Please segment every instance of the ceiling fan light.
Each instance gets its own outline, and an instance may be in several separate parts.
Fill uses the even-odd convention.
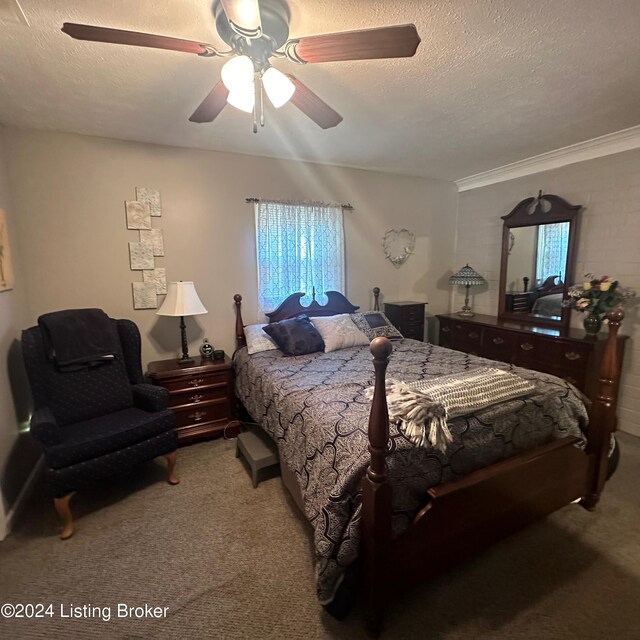
[[[295,86],[291,80],[284,74],[273,67],[269,67],[264,73],[262,77],[263,85],[269,99],[275,108],[279,108],[289,101],[295,92]]]
[[[247,56],[236,56],[227,61],[221,69],[221,77],[222,81],[228,90],[232,92],[253,83],[254,69],[253,61]]]
[[[227,103],[235,107],[240,110],[250,113],[253,111],[255,103],[255,90],[253,82],[248,85],[244,85],[229,92],[227,99]]]

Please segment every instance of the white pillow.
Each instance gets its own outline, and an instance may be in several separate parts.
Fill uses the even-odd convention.
[[[265,324],[255,324],[253,325],[248,325],[244,327],[244,333],[247,345],[248,352],[250,355],[261,352],[271,350],[278,349],[278,347],[274,340],[265,332],[263,331],[263,327],[268,326]]]
[[[369,339],[354,323],[348,314],[341,314],[337,315],[324,317],[314,317],[310,319],[322,337],[325,345],[324,351],[329,352],[350,347],[369,344]]]

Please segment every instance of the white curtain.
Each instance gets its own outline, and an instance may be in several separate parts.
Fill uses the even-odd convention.
[[[308,305],[314,286],[318,302],[322,302],[324,292],[334,290],[344,293],[345,287],[343,215],[342,206],[317,203],[270,201],[260,201],[255,204],[259,312],[263,314],[273,310],[290,294],[301,291],[307,294],[302,302]]]
[[[538,226],[538,247],[536,271],[536,277],[539,282],[543,282],[547,277],[553,275],[561,276],[563,278],[566,271],[566,261],[568,244],[569,222],[547,224]]]

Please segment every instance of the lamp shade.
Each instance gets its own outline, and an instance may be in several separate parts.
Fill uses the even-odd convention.
[[[254,66],[252,61],[247,55],[233,57],[224,64],[221,71],[221,80],[229,91],[234,91],[242,88],[249,84],[253,84],[254,72]]]
[[[253,82],[251,83],[233,90],[229,92],[227,99],[227,103],[242,111],[249,113],[253,111],[255,103],[255,86]]]
[[[464,285],[466,286],[481,285],[485,283],[485,279],[467,264],[467,265],[454,274],[449,278],[449,285]]]
[[[273,67],[269,67],[264,73],[262,77],[263,84],[268,97],[275,108],[279,108],[289,101],[295,91],[295,86],[291,80],[284,74]]]
[[[188,281],[168,282],[167,294],[163,303],[160,308],[156,313],[162,316],[190,316],[204,314],[208,312],[203,305],[197,293],[193,282]]]

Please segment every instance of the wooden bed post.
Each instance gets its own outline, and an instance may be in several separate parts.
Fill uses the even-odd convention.
[[[239,294],[235,294],[234,298],[236,309],[236,323],[235,327],[236,339],[236,350],[246,346],[246,339],[244,333],[244,327],[242,318],[241,309],[242,296]]]
[[[609,331],[599,370],[599,384],[596,398],[589,413],[589,421],[587,453],[593,457],[592,469],[590,471],[590,492],[583,500],[581,504],[591,510],[595,508],[607,477],[609,445],[611,435],[616,429],[616,405],[618,386],[619,353],[617,336],[620,326],[625,314],[620,306],[607,314]]]
[[[387,566],[392,527],[391,516],[391,486],[388,479],[386,459],[389,436],[389,423],[385,384],[385,375],[392,349],[390,341],[383,337],[378,337],[371,341],[370,349],[373,357],[375,373],[374,390],[368,428],[369,450],[371,457],[363,482],[361,533],[364,587],[366,593],[368,609],[368,625],[373,633],[379,632],[382,620],[382,613],[387,593]]]
[[[374,311],[378,311],[380,310],[379,301],[380,289],[379,287],[375,287],[373,288],[374,300]]]

